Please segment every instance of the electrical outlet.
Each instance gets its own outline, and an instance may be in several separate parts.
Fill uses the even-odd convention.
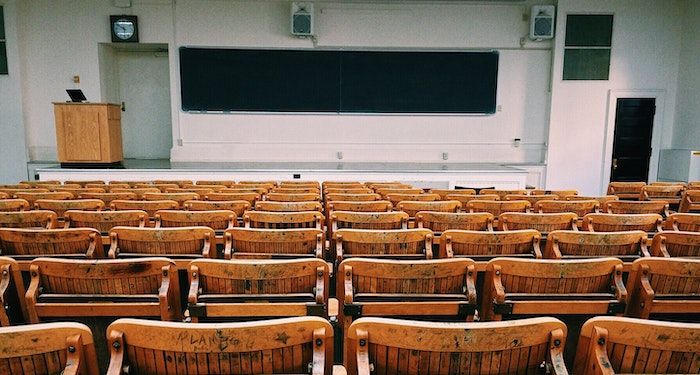
[[[449,156],[450,155],[446,152],[443,152],[442,155],[442,159],[444,160],[448,160]]]

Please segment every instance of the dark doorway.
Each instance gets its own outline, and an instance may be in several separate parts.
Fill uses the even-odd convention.
[[[617,102],[611,170],[611,181],[647,181],[651,154],[652,133],[655,108],[655,98],[619,98]]]

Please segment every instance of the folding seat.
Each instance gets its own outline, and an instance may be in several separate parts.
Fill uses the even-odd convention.
[[[408,214],[411,219],[414,219],[416,214],[421,211],[442,212],[455,213],[459,212],[462,206],[461,202],[454,200],[450,200],[446,201],[400,201],[396,206],[396,211],[402,211]]]
[[[558,213],[502,213],[498,219],[499,230],[507,231],[514,230],[533,229],[545,234],[555,230],[578,230],[577,224],[578,214],[570,212]]]
[[[199,211],[222,210],[229,210],[234,212],[238,218],[242,218],[243,213],[251,209],[251,202],[244,200],[222,201],[211,201],[191,200],[185,202],[184,207],[186,211]]]
[[[240,258],[296,258],[309,257],[324,258],[325,235],[321,229],[310,228],[294,229],[272,229],[242,228],[238,227],[227,230],[224,234],[225,249],[224,254],[225,259]]]
[[[336,187],[332,188],[324,188],[324,195],[327,196],[332,194],[347,195],[362,195],[375,194],[373,190],[364,187],[358,188],[341,188]]]
[[[700,186],[697,187],[698,190],[688,190],[683,193],[681,200],[679,205],[678,212],[684,213],[688,213],[692,212],[696,213],[700,213]]]
[[[199,180],[195,182],[195,185],[222,185],[226,187],[229,187],[235,185],[235,181],[231,180]]]
[[[334,211],[342,211],[365,212],[387,212],[392,210],[393,206],[391,202],[383,200],[377,201],[337,201],[333,200],[331,201],[327,201],[326,213],[330,213]]]
[[[107,328],[108,347],[112,347],[108,375],[121,375],[124,368],[128,368],[130,373],[142,374],[149,373],[173,374],[177,373],[190,374],[269,374],[273,373],[322,375],[333,373],[333,328],[327,320],[317,317],[296,317],[239,323],[202,323],[198,324],[154,321],[134,319],[118,319]]]
[[[193,322],[221,320],[280,317],[303,316],[319,316],[328,318],[330,265],[322,259],[311,259],[263,260],[258,259],[252,260],[208,260],[203,259],[192,261],[189,266],[189,280],[188,315]]]
[[[52,190],[55,192],[67,192],[71,193],[75,197],[77,197],[82,194],[87,193],[105,193],[106,191],[107,190],[101,187],[97,188],[85,188],[83,187],[79,188],[75,188],[59,187]]]
[[[96,375],[100,374],[92,332],[87,326],[77,323],[60,322],[26,325],[0,328],[0,374],[67,374]]]
[[[85,199],[63,200],[58,200],[40,199],[35,202],[36,208],[42,210],[49,210],[55,212],[60,220],[62,220],[66,211],[72,210],[91,211],[100,211],[104,209],[104,201],[97,199]]]
[[[275,181],[240,181],[235,185],[231,187],[235,188],[239,187],[258,188],[264,188],[266,191],[273,188],[277,186],[277,182]]]
[[[0,212],[13,212],[30,210],[30,206],[29,202],[23,199],[0,199]]]
[[[416,228],[423,228],[432,230],[436,235],[447,230],[456,229],[482,231],[493,231],[493,226],[494,216],[489,213],[458,213],[442,212],[420,211],[415,214]]]
[[[379,194],[386,200],[389,194],[402,194],[413,195],[424,194],[424,190],[419,188],[379,188],[374,191]],[[439,199],[439,194],[437,200]]]
[[[642,188],[639,199],[641,201],[664,201],[671,205],[677,206],[681,202],[682,195],[685,190],[685,185],[647,185]]]
[[[398,260],[353,258],[345,260],[339,265],[336,289],[339,301],[343,302],[342,311],[343,329],[346,333],[351,323],[361,317],[398,317],[427,320],[454,321],[473,321],[477,303],[475,262],[468,259],[414,260]]]
[[[185,190],[192,192],[200,193],[206,190],[214,192],[219,191],[228,187],[227,185],[221,184],[204,184],[199,182],[193,185],[185,185],[181,188],[183,192]]]
[[[183,227],[194,227],[196,226],[212,228],[216,231],[223,231],[237,226],[237,215],[232,211],[227,210],[205,211],[191,211],[169,210],[161,210],[156,212],[155,217],[155,228]]]
[[[325,217],[320,212],[316,211],[288,212],[275,212],[253,211],[249,211],[243,214],[244,227],[249,228],[283,229],[298,228],[314,228],[323,230]]]
[[[15,198],[17,193],[49,193],[49,190],[45,188],[34,188],[26,187],[28,188],[5,187],[0,187],[0,193],[8,194],[7,195],[12,198]]]
[[[607,203],[607,212],[613,214],[635,214],[652,213],[659,214],[664,218],[669,216],[669,205],[664,201],[623,201],[619,200],[617,201],[611,201]]]
[[[646,182],[610,182],[607,191],[607,195],[613,195],[617,196],[622,200],[638,200],[643,187],[646,186]]]
[[[214,192],[204,195],[204,200],[209,201],[239,201],[241,200],[249,202],[252,207],[256,202],[261,200],[261,195],[256,192]]]
[[[569,190],[551,190],[535,189],[530,191],[530,195],[552,195],[556,196],[560,199],[565,199],[565,197],[570,196],[576,196],[578,195],[578,191],[573,189]]]
[[[340,229],[334,232],[333,240],[335,245],[335,255],[336,265],[340,264],[344,259],[360,257],[367,258],[398,259],[433,259],[432,247],[433,241],[433,232],[427,229],[383,230],[357,229]]]
[[[494,194],[486,195],[480,195],[452,194],[448,194],[447,197],[448,200],[454,200],[458,201],[462,204],[463,210],[467,208],[470,201],[478,200],[495,201],[501,200],[499,196]]]
[[[128,210],[139,210],[147,212],[149,218],[153,218],[156,212],[160,210],[174,210],[180,208],[180,204],[176,201],[170,200],[148,201],[134,200],[136,201],[128,200],[116,200],[111,202],[111,210],[115,211]]]
[[[178,188],[169,188],[165,189],[164,194],[196,194],[202,197],[206,195],[217,191],[221,191],[226,188],[222,186],[216,186],[213,188],[209,188],[201,186],[200,187]]]
[[[324,209],[320,202],[316,201],[304,202],[285,202],[263,201],[258,201],[255,205],[255,211],[282,212],[293,212],[316,211],[320,212]]]
[[[157,189],[159,193],[164,193],[169,189],[177,189],[181,186],[180,185],[175,183],[145,183],[141,184],[136,184],[135,187],[139,189],[147,189],[145,188],[153,189]]]
[[[180,187],[187,185],[192,185],[194,181],[190,180],[153,180],[153,184],[155,185],[162,184],[174,184],[179,186]]]
[[[69,210],[64,215],[64,222],[65,228],[93,228],[99,231],[106,236],[112,228],[119,226],[139,227],[141,228],[145,227],[148,221],[148,215],[145,211],[137,210],[113,211],[87,211]]]
[[[214,245],[215,233],[213,229],[206,227],[152,228],[114,227],[110,232],[110,248],[107,256],[112,259],[131,258],[138,258],[158,256],[166,257],[175,261],[179,269],[184,269],[191,260],[199,258],[217,258],[216,249]]]
[[[22,271],[28,271],[31,260],[38,257],[50,257],[74,259],[81,259],[104,258],[103,243],[99,231],[89,228],[61,229],[36,229],[14,228],[0,228],[0,254],[13,259],[17,261]]]
[[[572,373],[581,375],[626,373],[645,374],[700,374],[700,323],[685,323],[665,322],[622,317],[600,317],[589,319],[581,329]]]
[[[529,191],[525,189],[508,190],[498,189],[482,189],[479,191],[479,195],[498,195],[500,200],[504,200],[506,195],[528,195]]]
[[[331,224],[331,234],[341,229],[380,229],[384,230],[395,229],[408,229],[408,215],[404,212],[362,212],[340,211],[333,211],[330,216]]]
[[[24,302],[25,298],[25,290],[19,264],[11,258],[7,257],[0,257],[0,307],[0,327],[7,326],[23,322],[28,321],[26,306]]]
[[[200,195],[196,193],[188,192],[177,192],[175,193],[145,193],[142,198],[147,201],[163,201],[168,200],[177,202],[180,208],[182,208],[185,202],[191,200],[200,200]]]
[[[35,202],[38,200],[69,200],[74,199],[74,194],[67,192],[19,192],[13,195],[18,199],[22,199],[26,200],[29,204],[31,208],[36,208]]]
[[[586,200],[595,200],[599,202],[600,210],[603,211],[607,211],[607,202],[619,200],[619,197],[614,195],[596,196],[587,196],[573,195],[569,195],[564,197],[559,198],[569,201]]]
[[[82,193],[78,195],[78,199],[97,199],[103,201],[105,207],[109,207],[112,201],[117,200],[136,200],[138,196],[134,193]]]
[[[700,257],[700,233],[696,232],[668,231],[656,233],[652,241],[651,250],[651,254],[656,257],[681,257],[685,258],[692,257]]]
[[[320,194],[316,193],[267,193],[266,200],[270,201],[285,202],[297,202],[318,201],[322,200]]]
[[[118,183],[114,182],[116,183],[104,184],[93,184],[89,183],[84,186],[87,188],[100,188],[104,189],[107,193],[111,192],[112,189],[119,188],[124,188],[128,189],[132,186],[128,183]]]
[[[379,194],[373,193],[326,193],[325,198],[326,202],[335,201],[377,201],[381,200],[381,196]]]
[[[472,189],[429,189],[428,193],[433,194],[437,194],[440,196],[440,200],[450,200],[447,195],[476,195],[476,190]]]
[[[607,232],[603,233],[579,231],[554,231],[549,233],[546,248],[544,254],[547,259],[573,259],[601,257],[616,257],[626,262],[630,262],[640,257],[650,257],[647,247],[647,233],[642,231]]]
[[[46,319],[85,317],[155,317],[164,320],[180,320],[181,316],[178,278],[175,269],[175,263],[165,258],[152,258],[109,260],[77,260],[37,258],[30,265],[31,281],[27,289],[26,300],[28,314],[30,323],[37,323]]]
[[[578,217],[582,217],[590,213],[595,213],[599,212],[599,202],[596,200],[577,200],[573,201],[557,200],[543,200],[536,203],[534,210],[535,212],[544,213],[554,213],[571,212],[576,213]]]
[[[587,315],[624,314],[628,294],[622,279],[623,262],[615,258],[571,260],[520,259],[510,258],[497,258],[490,261],[486,267],[480,317],[485,320],[501,320],[507,318],[528,316],[565,315]]]
[[[395,207],[399,202],[404,201],[438,201],[440,198],[440,196],[436,194],[396,194],[392,193],[384,196],[385,199],[391,202]]]
[[[66,180],[63,185],[78,185],[83,188],[87,186],[88,184],[97,185],[106,185],[105,181],[101,180]]]
[[[509,201],[526,201],[530,202],[531,206],[535,207],[536,203],[540,201],[547,200],[551,201],[560,199],[560,197],[556,195],[552,194],[527,195],[519,195],[509,194],[504,197],[504,200]]]
[[[700,259],[660,258],[639,258],[632,265],[628,280],[627,288],[630,295],[630,300],[626,314],[633,317],[648,319],[651,314],[680,314],[684,317],[700,313]]]
[[[294,180],[296,181],[281,181],[278,183],[278,187],[285,188],[302,188],[309,187],[316,188],[320,190],[321,186],[321,184],[317,181],[300,181]]]
[[[143,200],[143,195],[147,193],[158,193],[162,192],[157,188],[151,187],[147,187],[143,188],[116,188],[110,189],[110,193],[131,193],[136,194],[136,200]]]
[[[611,232],[637,230],[648,232],[656,232],[662,230],[663,217],[657,214],[618,214],[596,213],[584,215],[582,229],[594,232]]]
[[[501,256],[524,258],[542,258],[540,247],[540,233],[535,230],[518,230],[493,232],[458,230],[448,230],[443,232],[440,238],[440,245],[439,250],[440,258],[470,258],[479,261],[484,261]]]
[[[665,225],[666,229],[671,229],[677,231],[685,231],[700,232],[700,214],[684,213],[675,213],[670,215],[666,220]]]
[[[345,364],[349,374],[368,375],[372,373],[399,373],[403,375],[434,374],[476,374],[521,373],[533,374],[546,371],[551,374],[567,374],[564,362],[563,353],[567,335],[567,326],[557,319],[546,317],[505,322],[455,323],[440,323],[381,318],[360,318],[349,327],[345,340],[346,355]]]
[[[0,212],[0,227],[4,228],[55,229],[58,227],[58,218],[55,212],[47,210],[34,210],[30,211],[6,212]]]
[[[316,194],[320,194],[320,189],[316,187],[276,187],[278,188],[273,188],[269,191],[270,193],[293,194],[306,194],[311,193]]]
[[[212,194],[233,194],[254,193],[262,197],[267,194],[270,188],[266,187],[261,187],[253,185],[234,185],[234,186],[220,190],[215,193],[209,193]]]
[[[490,213],[496,217],[502,213],[509,212],[530,212],[531,204],[527,201],[498,201],[476,200],[470,200],[465,208],[471,213],[480,212],[486,212]]]

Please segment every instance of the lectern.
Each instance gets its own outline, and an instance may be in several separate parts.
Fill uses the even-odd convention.
[[[99,103],[54,103],[54,106],[58,159],[62,166],[99,166],[120,165],[123,159],[121,125],[121,108],[119,104]]]

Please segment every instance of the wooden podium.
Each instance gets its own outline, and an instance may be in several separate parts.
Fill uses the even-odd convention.
[[[100,103],[71,103],[56,102],[54,106],[58,159],[62,165],[77,166],[95,166],[120,165],[123,159],[121,125],[121,108],[118,104]]]

